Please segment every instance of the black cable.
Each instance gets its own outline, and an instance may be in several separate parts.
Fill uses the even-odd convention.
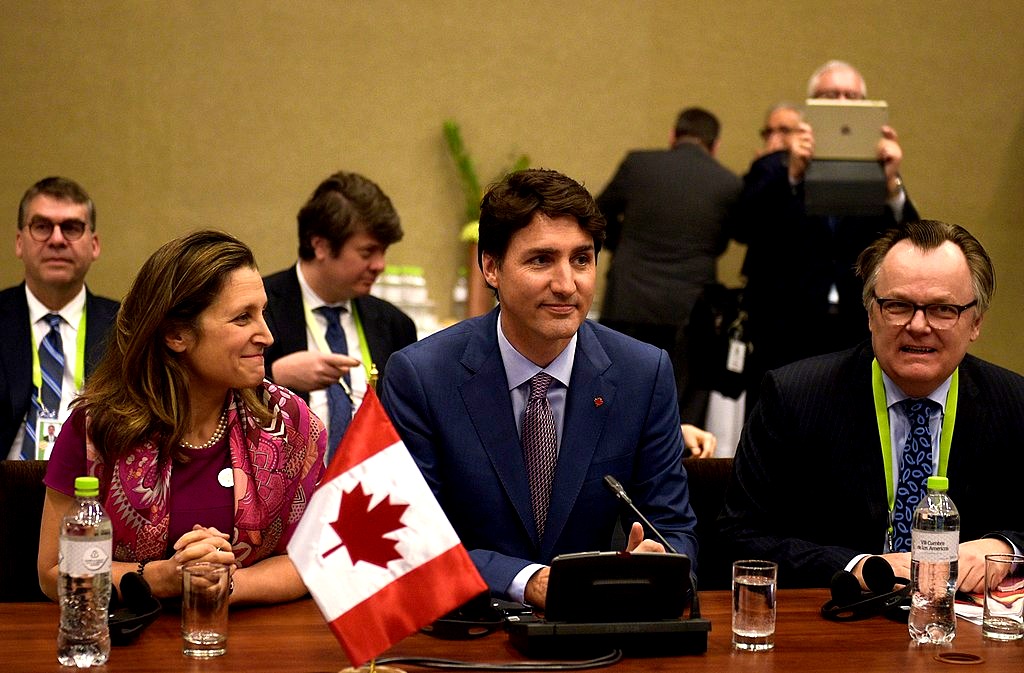
[[[429,668],[458,670],[497,671],[561,671],[584,670],[609,666],[618,662],[622,657],[621,650],[613,650],[608,654],[597,658],[585,660],[498,662],[473,662],[429,657],[403,656],[384,657],[376,660],[376,665],[405,664]]]

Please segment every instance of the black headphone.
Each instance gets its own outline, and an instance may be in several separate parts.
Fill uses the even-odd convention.
[[[452,611],[430,624],[421,628],[421,632],[434,637],[447,640],[461,640],[477,638],[487,635],[502,627],[505,621],[505,615],[494,603],[487,592],[483,592],[455,610]]]
[[[855,621],[881,614],[896,621],[907,621],[908,611],[904,608],[909,604],[910,584],[908,579],[895,577],[892,568],[886,560],[879,556],[869,556],[862,565],[862,574],[869,590],[862,592],[859,580],[850,572],[843,570],[838,571],[831,579],[831,599],[822,606],[821,613],[824,618],[839,622]],[[896,584],[902,585],[894,590]]]

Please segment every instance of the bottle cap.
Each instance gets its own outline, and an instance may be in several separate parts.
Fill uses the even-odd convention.
[[[99,491],[99,481],[97,477],[89,476],[82,476],[75,479],[75,495],[79,497],[94,497],[98,495]]]
[[[940,476],[929,476],[927,480],[927,490],[934,490],[944,492],[948,490],[948,478]]]

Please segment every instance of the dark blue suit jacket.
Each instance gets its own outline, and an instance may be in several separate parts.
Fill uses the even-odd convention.
[[[32,381],[32,338],[24,282],[16,286],[0,291],[0,323],[3,327],[0,337],[0,457],[6,455],[23,421],[35,391]],[[84,373],[87,379],[105,351],[107,333],[114,323],[119,306],[118,302],[92,294],[86,290],[86,359],[84,365]]]
[[[641,510],[679,552],[696,559],[695,518],[690,508],[673,376],[666,353],[589,321],[581,325],[565,410],[563,433],[544,538],[537,538],[524,459],[496,334],[497,309],[482,317],[467,320],[393,354],[382,387],[382,403],[493,594],[504,595],[516,574],[532,562],[547,564],[558,554],[609,549],[619,513],[618,503],[602,482],[605,474],[615,475]]]
[[[265,352],[266,377],[272,379],[272,366],[277,359],[295,352],[308,350],[307,333],[301,290],[296,271],[293,267],[263,278],[269,304],[264,316],[276,341]],[[410,317],[392,304],[371,295],[352,299],[362,323],[370,355],[377,367],[379,375],[383,376],[388,361],[392,353],[417,340],[416,326]],[[304,391],[294,391],[308,402],[309,393]],[[362,359],[361,353],[355,352],[352,356]]]
[[[732,543],[732,557],[763,558],[778,561],[780,586],[828,586],[832,576],[859,553],[882,554],[889,522],[884,469],[872,395],[870,345],[866,343],[850,350],[808,359],[768,373],[764,381],[760,399],[743,431],[721,521],[722,539]],[[1024,548],[1024,514],[1015,475],[1024,442],[1024,377],[968,355],[959,367],[959,400],[948,465],[949,493],[961,516],[960,541],[970,541],[997,532]]]

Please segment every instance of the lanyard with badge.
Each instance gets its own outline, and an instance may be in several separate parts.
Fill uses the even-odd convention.
[[[42,371],[37,346],[32,348],[32,380],[36,393],[37,414],[36,419],[36,459],[48,459],[53,443],[60,431],[62,424],[58,419],[60,409],[51,409],[45,408],[42,402]],[[84,381],[86,322],[86,309],[83,307],[76,335],[76,356],[74,376],[74,385],[76,391],[82,390]],[[30,334],[34,334],[34,325],[30,323]]]
[[[889,543],[893,532],[892,519],[895,502],[895,489],[893,479],[892,441],[886,396],[881,367],[875,358],[872,363],[872,384],[875,412],[882,452],[890,524],[887,536]],[[956,417],[958,400],[958,368],[953,372],[949,389],[944,407],[944,416],[941,424],[937,476],[946,476],[952,436]],[[891,546],[887,544],[887,550]]]
[[[354,303],[350,302],[350,311],[355,327],[359,344],[362,364],[366,372],[367,386],[375,389],[379,374],[376,366],[371,357],[363,327]],[[318,350],[324,353],[333,352],[326,341],[326,336],[323,329],[316,320],[309,306],[303,301],[304,312],[307,327],[312,335]],[[338,381],[345,389],[346,394],[351,398],[352,392],[342,378]]]

